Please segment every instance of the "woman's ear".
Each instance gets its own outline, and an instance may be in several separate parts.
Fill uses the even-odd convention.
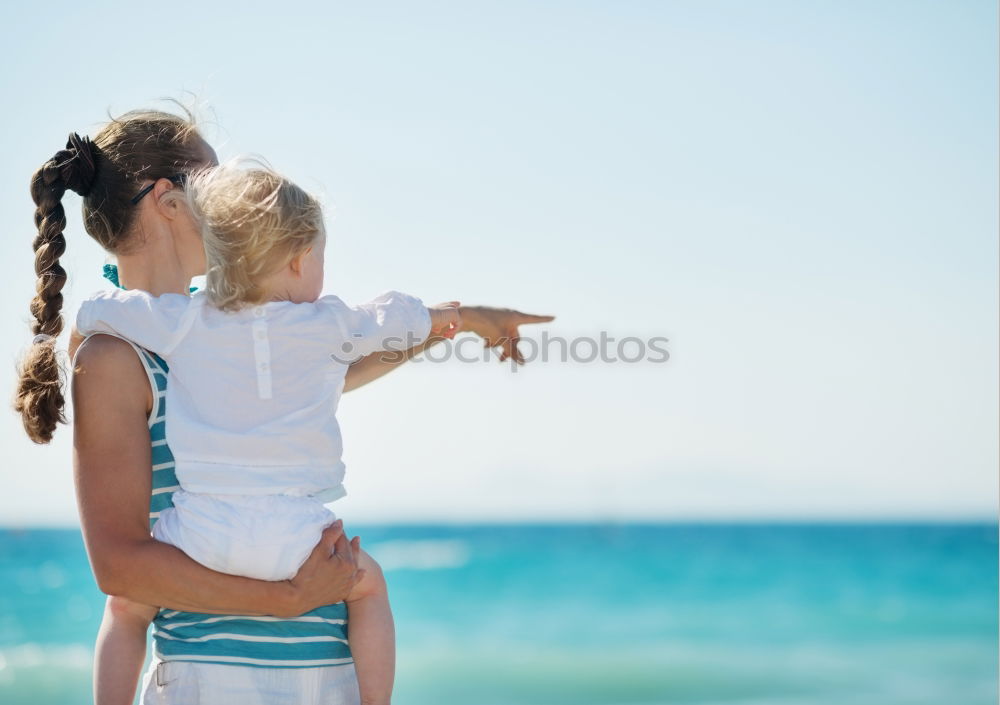
[[[181,213],[181,204],[184,199],[177,186],[171,181],[165,178],[161,178],[156,181],[151,195],[161,216],[170,220],[176,219]]]
[[[309,247],[294,257],[289,264],[290,269],[294,276],[301,278],[303,274],[306,259],[312,251],[312,247]]]

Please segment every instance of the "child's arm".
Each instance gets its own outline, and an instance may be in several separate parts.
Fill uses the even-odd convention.
[[[433,314],[418,298],[390,290],[370,302],[357,306],[349,306],[335,296],[322,297],[318,302],[325,310],[330,319],[333,336],[334,354],[336,358],[346,363],[372,353],[385,350],[402,351],[426,340],[432,331],[443,330],[451,323],[458,324],[457,309],[447,314]]]
[[[190,297],[178,294],[165,294],[156,298],[143,291],[112,290],[99,293],[84,301],[77,315],[76,328],[79,334],[84,337],[98,333],[106,333],[119,336],[160,355],[168,355],[186,333],[192,310]]]
[[[462,306],[460,310],[461,320],[461,330],[473,333],[482,339],[486,347],[502,346],[501,362],[511,358],[518,364],[524,364],[525,360],[518,348],[521,325],[544,323],[554,320],[553,316],[527,314],[512,309],[481,306]],[[398,367],[404,362],[422,353],[430,347],[445,339],[439,336],[433,336],[400,354],[371,354],[351,364],[347,372],[343,389],[345,393],[361,387],[385,375]]]

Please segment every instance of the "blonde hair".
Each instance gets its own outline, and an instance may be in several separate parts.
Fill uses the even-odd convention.
[[[206,256],[206,293],[213,305],[222,310],[232,311],[266,302],[270,294],[264,286],[265,278],[287,266],[293,259],[309,248],[324,231],[321,205],[313,196],[269,168],[259,165],[250,169],[235,163],[194,172],[185,185],[185,193],[195,216],[200,221]]]

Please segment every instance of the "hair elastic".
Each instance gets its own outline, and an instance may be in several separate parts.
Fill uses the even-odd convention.
[[[54,341],[55,337],[48,334],[38,334],[33,337],[32,344],[33,345],[42,343],[46,343],[50,341]]]
[[[69,134],[65,152],[69,154],[69,159],[61,164],[64,169],[62,176],[66,181],[66,186],[81,196],[87,196],[93,188],[97,177],[96,145],[86,136],[81,136],[75,132]]]

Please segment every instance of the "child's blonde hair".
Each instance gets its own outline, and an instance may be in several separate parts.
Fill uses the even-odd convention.
[[[185,185],[188,202],[201,225],[206,257],[206,292],[212,304],[219,309],[232,311],[266,302],[270,294],[263,286],[264,279],[285,267],[297,256],[309,248],[324,231],[322,209],[318,201],[304,190],[272,170],[259,164],[254,168],[245,168],[233,163],[194,172]]]

